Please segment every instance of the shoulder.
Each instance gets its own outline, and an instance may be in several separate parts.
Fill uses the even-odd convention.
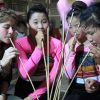
[[[50,37],[50,43],[52,43],[56,45],[58,44],[59,45],[63,44],[62,43],[59,39],[52,37]]]
[[[62,49],[62,42],[59,40],[55,38],[51,37],[50,38],[50,48],[51,52],[53,52],[57,53],[57,51],[61,51]]]
[[[17,39],[16,38],[15,45],[18,44],[19,44],[23,46],[24,45],[29,45],[29,43],[28,36],[24,36],[24,37]]]
[[[20,46],[24,48],[25,46],[25,48],[29,46],[30,45],[28,40],[28,36],[24,36],[24,37],[17,39],[16,38],[15,45],[17,47],[19,47]]]
[[[15,42],[19,42],[18,43],[22,42],[22,43],[28,40],[26,39],[29,37],[25,36],[17,39],[16,40]]]

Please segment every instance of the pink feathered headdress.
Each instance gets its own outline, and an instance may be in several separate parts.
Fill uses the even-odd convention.
[[[69,4],[67,0],[59,0],[57,3],[57,9],[59,13],[60,17],[62,21],[62,23],[64,23],[64,24],[63,27],[64,25],[64,29],[66,32],[68,25],[66,19],[68,13],[71,9],[71,5]]]

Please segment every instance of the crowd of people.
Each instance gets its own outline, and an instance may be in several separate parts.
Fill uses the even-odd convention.
[[[100,28],[100,3],[93,0],[77,0],[71,5],[65,0],[59,0],[57,3],[57,8],[61,18],[65,33],[66,40],[64,46],[61,37],[58,38],[54,36],[51,30],[51,25],[48,14],[47,9],[43,4],[39,3],[34,4],[28,11],[26,17],[26,21],[21,19],[13,10],[9,9],[1,9],[0,12],[0,81],[0,100],[8,100],[8,91],[12,77],[12,68],[15,67],[18,69],[19,75],[15,86],[14,95],[24,100],[47,100],[51,96],[51,100],[59,100],[55,98],[55,92],[57,84],[60,74],[62,71],[63,67],[65,67],[63,73],[65,74],[66,78],[70,80],[69,85],[71,81],[72,83],[65,96],[63,100],[89,100],[87,99],[96,100],[100,100],[100,38],[100,32],[99,34]],[[51,95],[50,92],[54,92]],[[69,87],[65,87],[66,89]],[[52,90],[53,87],[53,91]]]

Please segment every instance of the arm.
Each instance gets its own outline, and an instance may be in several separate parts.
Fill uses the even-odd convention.
[[[0,89],[1,95],[0,96],[0,100],[6,100],[6,95],[4,94],[8,94],[7,93],[9,86],[12,76],[12,64],[11,66],[12,62],[12,59],[15,58],[18,53],[17,49],[13,48],[14,47],[9,47],[9,48],[5,50],[2,58],[0,61],[0,64],[2,71],[0,71]]]
[[[73,39],[75,38],[73,36],[65,46],[65,54],[64,58],[65,68],[65,74],[67,78],[72,78],[75,72],[75,54],[76,56],[75,51],[76,46],[75,48],[76,42],[75,44]],[[70,48],[73,46],[72,50],[70,52]]]
[[[9,82],[8,82],[4,80],[1,84],[1,93],[5,93],[6,94],[8,90],[9,86]]]
[[[1,77],[0,88],[1,86],[0,91],[0,100],[6,100],[7,95],[6,95],[9,88],[10,82],[12,78],[12,72],[11,65],[9,66],[7,66],[7,68],[2,70],[4,71],[0,73],[2,75],[0,75]]]
[[[8,91],[10,83],[12,76],[12,72],[10,68],[9,74],[6,75],[8,76],[4,76],[5,73],[1,73],[1,77],[0,88],[0,100],[6,100],[7,95],[6,95]]]
[[[20,55],[17,57],[17,61],[18,67],[20,73],[24,79],[27,79],[27,73],[29,74],[30,76],[34,74],[34,73],[38,67],[39,66],[37,66],[40,61],[42,57],[42,42],[44,38],[44,35],[42,31],[38,31],[36,34],[34,39],[36,40],[36,44],[35,48],[32,48],[31,45],[33,42],[28,43],[30,42],[28,41],[27,40],[27,36],[25,40],[25,38],[22,38],[22,40],[18,41],[15,42],[16,47],[19,51]],[[29,49],[27,50],[32,49],[33,50],[31,55],[28,59],[27,55],[27,51],[28,53],[30,52],[26,50]],[[23,47],[25,44],[26,46],[23,48]],[[20,57],[21,61],[19,59]],[[30,39],[29,36],[28,38]],[[22,64],[23,62],[23,66]],[[27,72],[26,74],[26,70]]]
[[[67,31],[68,25],[66,18],[68,13],[71,9],[71,5],[69,4],[67,0],[59,0],[57,3],[57,9],[59,13],[62,23],[63,24],[64,22],[63,28],[64,26],[65,33]]]
[[[1,86],[1,89],[0,100],[6,100],[6,96],[9,86],[8,82],[4,81],[3,81],[0,86]]]
[[[100,47],[95,46],[91,45],[89,46],[90,50],[91,54],[92,53],[96,63],[99,65],[100,65]]]
[[[37,66],[42,56],[42,50],[40,48],[36,47],[35,48],[33,51],[33,52],[29,58],[27,58],[27,55],[25,51],[21,46],[19,43],[18,44],[16,40],[16,47],[19,51],[20,55],[18,56],[17,55],[17,60],[18,68],[20,73],[24,79],[27,79],[27,74],[25,72],[25,70],[24,70],[22,65],[19,59],[19,57],[21,58],[22,62],[23,63],[25,68],[30,76],[31,75],[36,71],[36,70],[38,66]]]
[[[10,73],[8,75],[8,72],[6,77],[6,73],[1,73],[1,77],[0,88],[0,100],[6,100],[7,95],[6,95],[8,91],[10,83],[12,76],[12,70],[10,68],[10,71],[6,70]]]

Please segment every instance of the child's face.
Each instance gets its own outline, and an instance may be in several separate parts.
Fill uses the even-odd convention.
[[[78,27],[80,23],[79,18],[75,17],[73,17],[69,28],[69,31],[73,37],[75,34],[76,33],[78,39],[82,38],[83,36],[84,38],[84,33],[83,33],[81,28],[78,28]],[[70,23],[71,18],[68,18],[68,23]]]
[[[100,28],[97,28],[91,27],[87,30],[86,35],[88,40],[94,45],[100,46]]]
[[[9,19],[9,21],[6,21],[2,23],[0,23],[0,41],[6,43],[7,44],[11,43],[10,42],[9,38],[12,38],[13,34],[14,30],[13,32],[13,27],[15,23],[15,20],[13,19]]]
[[[49,23],[48,22],[47,16],[43,13],[41,13],[35,12],[35,14],[34,12],[30,18],[28,25],[31,30],[31,31],[33,34],[38,32],[39,31],[44,31],[42,32],[46,33]]]

